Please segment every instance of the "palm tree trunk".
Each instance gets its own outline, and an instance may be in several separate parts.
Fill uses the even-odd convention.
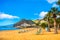
[[[58,29],[60,29],[59,27],[59,23],[58,25]]]
[[[50,32],[50,26],[49,17],[48,20],[48,32]]]
[[[37,28],[37,34],[36,32],[37,35],[41,33],[41,28],[42,30],[41,26],[38,30]]]
[[[48,22],[48,32],[50,32],[50,22]]]
[[[60,24],[59,22],[59,26],[60,28]]]
[[[57,34],[58,33],[57,30],[56,22],[56,18],[54,18],[54,33]]]

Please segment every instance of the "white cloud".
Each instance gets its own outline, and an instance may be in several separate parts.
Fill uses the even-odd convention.
[[[15,16],[3,13],[4,12],[0,12],[0,19],[9,19],[20,18],[17,16]]]
[[[42,11],[41,13],[40,11],[39,17],[40,19],[44,18],[44,16],[49,12]]]
[[[52,8],[53,7],[60,7],[56,4],[53,4]]]
[[[59,0],[47,0],[48,4],[49,2],[50,4],[55,2]]]

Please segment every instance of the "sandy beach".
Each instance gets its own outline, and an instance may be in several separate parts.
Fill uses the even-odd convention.
[[[60,40],[60,33],[56,34],[55,35],[53,31],[51,32],[46,32],[44,29],[43,32],[41,34],[37,35],[36,36],[37,29],[35,28],[29,28],[25,29],[15,30],[1,31],[0,32],[0,40]],[[21,32],[21,30],[28,30],[25,32]],[[60,32],[59,29],[58,32]]]

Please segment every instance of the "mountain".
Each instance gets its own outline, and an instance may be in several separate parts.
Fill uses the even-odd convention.
[[[22,27],[27,26],[28,27],[32,27],[33,23],[34,24],[36,23],[31,20],[22,19],[22,20],[18,22],[15,24],[14,23],[14,27],[18,27],[16,26]]]

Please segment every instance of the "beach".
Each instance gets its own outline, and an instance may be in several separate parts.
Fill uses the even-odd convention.
[[[43,32],[38,35],[36,35],[37,29],[35,28],[27,28],[25,29],[13,30],[0,31],[0,40],[60,40],[60,30],[58,30],[59,33],[58,34],[54,34],[53,29],[52,32],[46,32],[45,30],[41,31]],[[22,30],[28,30],[25,32],[19,32]]]

